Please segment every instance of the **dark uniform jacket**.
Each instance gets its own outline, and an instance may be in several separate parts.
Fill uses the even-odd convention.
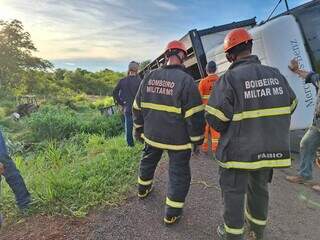
[[[320,75],[316,73],[312,72],[311,72],[307,75],[306,79],[306,83],[311,83],[315,86],[317,93],[317,97],[315,111],[313,123],[313,125],[317,127],[318,128],[320,128],[320,93],[319,89],[320,85]]]
[[[113,92],[113,96],[117,104],[122,105],[125,109],[125,113],[128,114],[132,114],[132,105],[137,92],[141,81],[140,77],[138,75],[134,76],[128,76],[120,80],[116,86]]]
[[[136,97],[133,107],[133,111],[134,127],[139,131],[143,132],[142,136],[147,144],[161,149],[174,150],[184,150],[192,148],[192,143],[199,144],[203,142],[204,134],[203,136],[205,123],[204,116],[204,109],[199,92],[193,78],[184,71],[184,67],[180,65],[169,65],[151,72],[146,75],[141,84]]]
[[[252,170],[263,168],[289,167],[291,164],[289,144],[289,130],[291,115],[295,109],[297,104],[296,96],[283,75],[277,69],[267,66],[261,64],[257,56],[252,55],[233,63],[228,70],[217,83],[211,94],[206,110],[206,119],[211,126],[221,133],[221,136],[216,156],[221,167]]]

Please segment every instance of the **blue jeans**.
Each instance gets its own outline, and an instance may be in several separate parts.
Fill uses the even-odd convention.
[[[303,177],[308,180],[312,179],[312,173],[314,162],[316,158],[316,154],[317,150],[320,145],[320,129],[316,128],[315,126],[311,126],[302,139],[300,145],[300,158],[299,175]]]
[[[126,113],[125,114],[125,133],[126,139],[128,146],[132,147],[134,146],[133,131],[133,121],[132,114]]]
[[[1,132],[0,130],[0,161],[4,166],[5,170],[3,174],[3,177],[4,175],[6,181],[13,192],[15,196],[17,205],[21,209],[27,208],[30,202],[31,202],[31,198],[24,181],[18,169],[17,169],[15,164],[9,156],[5,142]],[[0,179],[1,181],[1,177],[0,175]]]

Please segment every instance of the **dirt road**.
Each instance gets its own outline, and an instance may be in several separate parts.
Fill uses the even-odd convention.
[[[127,202],[119,207],[100,211],[96,211],[83,220],[76,220],[61,218],[54,218],[34,217],[10,228],[0,235],[0,239],[13,240],[20,239],[27,240],[32,239],[37,240],[41,239],[104,240],[146,240],[150,239],[159,240],[203,240],[216,239],[215,231],[218,224],[222,222],[221,214],[222,208],[220,190],[218,184],[218,168],[216,163],[208,157],[202,156],[192,158],[192,172],[193,176],[191,188],[187,201],[183,217],[178,225],[170,227],[165,227],[162,222],[164,210],[165,191],[167,182],[167,161],[162,161],[157,171],[155,181],[155,190],[147,200],[137,200],[134,192],[129,195]],[[270,187],[270,214],[266,240],[320,240],[320,230],[319,223],[320,211],[320,195],[305,186],[289,184],[283,179],[287,173],[295,173],[295,166],[291,169],[276,170],[273,181]],[[315,179],[320,181],[320,169],[315,169]]]

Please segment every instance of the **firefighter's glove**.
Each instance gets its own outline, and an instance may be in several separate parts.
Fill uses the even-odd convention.
[[[0,175],[4,175],[3,174],[5,170],[4,166],[1,162],[0,165]]]
[[[289,69],[293,72],[297,72],[299,69],[299,64],[298,62],[295,58],[291,60],[289,65],[288,66]]]
[[[143,143],[144,141],[143,137],[142,139],[143,128],[141,127],[139,128],[135,128],[134,131],[134,138],[139,142]]]

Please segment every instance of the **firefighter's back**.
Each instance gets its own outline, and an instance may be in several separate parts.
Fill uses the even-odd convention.
[[[234,103],[233,116],[227,134],[223,134],[222,138],[222,142],[226,147],[220,148],[220,154],[223,155],[223,160],[227,161],[240,159],[247,162],[257,162],[257,166],[251,165],[249,167],[278,167],[290,165],[289,140],[289,130],[291,114],[297,104],[294,100],[295,96],[287,81],[284,77],[277,69],[267,66],[262,65],[256,57],[252,55],[251,59],[244,60],[235,65],[222,77],[223,81],[227,81],[234,93],[233,99]],[[221,154],[224,150],[228,154]]]
[[[143,80],[141,87],[141,108],[143,109],[144,127],[144,134],[147,139],[158,143],[178,145],[184,145],[189,143],[189,138],[185,121],[184,122],[183,108],[184,100],[187,98],[186,91],[190,84],[194,84],[192,77],[185,73],[182,67],[173,65],[175,66],[167,66],[152,72]]]

